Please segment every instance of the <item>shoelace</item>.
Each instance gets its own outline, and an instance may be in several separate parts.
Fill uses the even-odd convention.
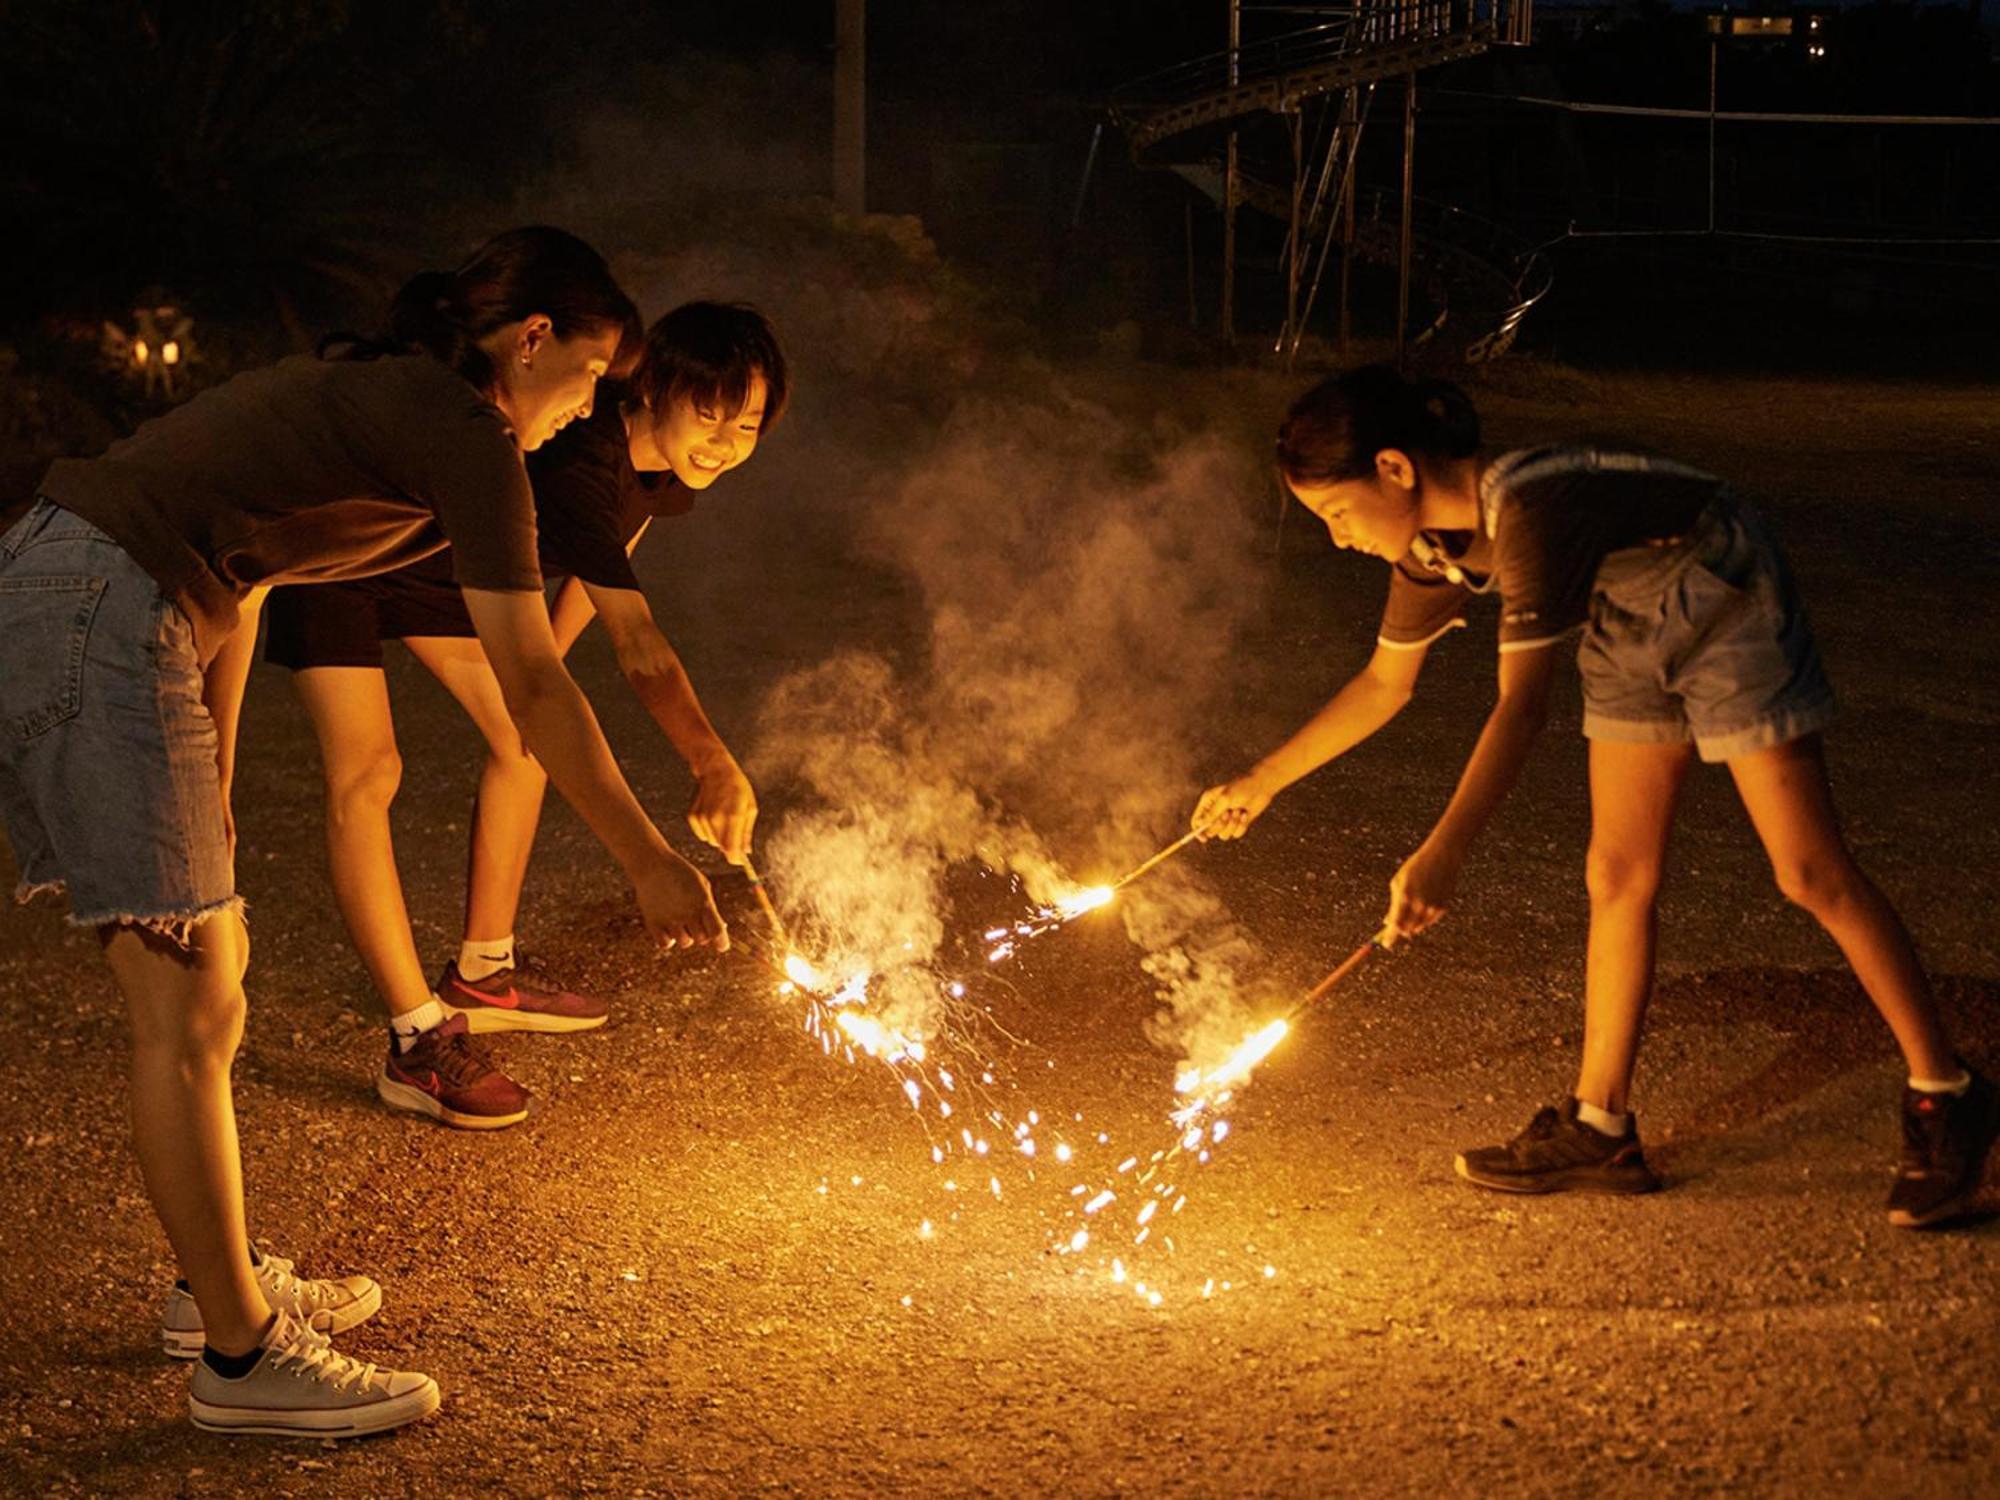
[[[488,1074],[498,1071],[498,1067],[490,1054],[466,1032],[445,1039],[437,1049],[435,1066],[440,1074],[456,1086],[475,1083]]]
[[[378,1367],[373,1363],[364,1363],[334,1350],[329,1339],[315,1332],[301,1322],[294,1320],[287,1322],[287,1340],[273,1351],[272,1369],[291,1367],[296,1378],[311,1378],[315,1383],[329,1384],[337,1391],[366,1389],[372,1382]]]
[[[517,975],[530,977],[540,982],[537,987],[559,990],[567,990],[568,986],[550,970],[538,955],[517,947],[514,966]]]
[[[1537,1112],[1521,1135],[1516,1138],[1517,1142],[1537,1141],[1549,1138],[1555,1134],[1561,1123],[1560,1112],[1553,1107],[1545,1107]]]
[[[309,1312],[318,1310],[336,1299],[335,1290],[327,1283],[302,1279],[296,1276],[294,1260],[273,1255],[262,1251],[262,1267],[267,1295],[274,1301],[285,1298],[294,1298],[303,1309]]]

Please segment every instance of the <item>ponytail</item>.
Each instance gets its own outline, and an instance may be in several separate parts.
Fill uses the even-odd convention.
[[[1455,385],[1437,378],[1410,382],[1391,366],[1377,363],[1328,379],[1295,400],[1280,428],[1276,456],[1281,474],[1290,483],[1322,485],[1364,477],[1374,471],[1376,454],[1386,449],[1400,450],[1413,457],[1464,458],[1476,452],[1481,438],[1477,414],[1468,397]]]
[[[454,370],[481,391],[494,391],[498,370],[478,343],[493,331],[537,314],[548,316],[558,339],[616,329],[621,340],[610,373],[622,377],[636,361],[643,333],[637,311],[597,252],[575,236],[546,226],[510,230],[486,242],[457,272],[423,271],[404,285],[391,302],[387,336],[369,341],[339,334],[321,343],[322,358],[368,358],[394,353],[425,352]]]

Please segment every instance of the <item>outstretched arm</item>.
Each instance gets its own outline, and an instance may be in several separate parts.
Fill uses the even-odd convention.
[[[1390,721],[1411,698],[1428,648],[1422,645],[1406,647],[1379,644],[1367,664],[1336,693],[1308,722],[1243,776],[1205,791],[1190,822],[1211,838],[1239,838],[1280,791],[1356,746]]]
[[[640,699],[698,780],[698,792],[688,817],[692,831],[736,864],[748,855],[757,809],[754,793],[744,773],[706,715],[682,661],[655,622],[644,594],[636,590],[585,586],[611,638],[619,664]]]
[[[1390,908],[1384,929],[1388,943],[1424,930],[1443,914],[1472,841],[1482,831],[1518,778],[1535,741],[1547,719],[1549,693],[1556,652],[1545,644],[1529,649],[1502,652],[1499,659],[1499,695],[1448,806],[1432,832],[1392,879]]]
[[[466,589],[463,595],[483,648],[528,749],[541,761],[555,784],[632,880],[648,927],[667,946],[728,945],[727,933],[701,874],[671,849],[640,807],[610,751],[586,699],[562,665],[543,598],[537,593]]]

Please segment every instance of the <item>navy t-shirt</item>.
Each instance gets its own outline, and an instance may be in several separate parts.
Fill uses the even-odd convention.
[[[1728,495],[1721,480],[1693,468],[1647,455],[1589,449],[1543,448],[1510,452],[1495,460],[1481,475],[1477,531],[1421,533],[1408,553],[1394,565],[1378,638],[1382,645],[1407,648],[1425,645],[1463,621],[1464,605],[1472,595],[1497,590],[1501,596],[1500,650],[1519,650],[1550,644],[1587,618],[1596,573],[1610,552],[1675,538],[1691,529],[1704,509]]]

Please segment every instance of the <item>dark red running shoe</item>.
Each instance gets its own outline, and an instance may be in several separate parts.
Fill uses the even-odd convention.
[[[469,1034],[466,1018],[453,1014],[442,1024],[422,1034],[408,1050],[399,1052],[394,1034],[376,1086],[379,1097],[393,1108],[426,1115],[452,1126],[465,1129],[499,1129],[526,1118],[531,1095],[503,1072]]]
[[[553,979],[535,961],[520,954],[515,965],[474,982],[462,978],[455,960],[448,963],[434,988],[447,1010],[464,1017],[471,1032],[528,1031],[549,1033],[585,1031],[602,1026],[608,1018],[608,1007],[598,999],[570,991]]]

